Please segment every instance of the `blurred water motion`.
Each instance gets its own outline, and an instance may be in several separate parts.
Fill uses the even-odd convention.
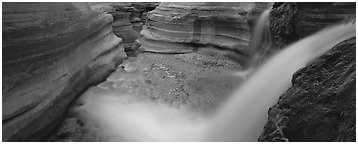
[[[289,88],[292,75],[299,69],[305,66],[308,62],[321,55],[340,42],[344,40],[355,36],[355,24],[349,23],[330,27],[295,43],[275,55],[256,70],[242,86],[225,102],[213,117],[204,116],[199,113],[195,113],[184,107],[175,108],[165,104],[152,103],[147,101],[140,101],[130,96],[118,97],[113,94],[96,95],[89,93],[82,99],[83,105],[78,108],[85,112],[85,117],[91,124],[95,132],[106,140],[111,141],[256,141],[262,131],[267,119],[267,111],[277,100],[279,96]]]
[[[315,34],[297,42],[286,48],[274,56],[257,69],[247,82],[240,87],[222,106],[215,117],[212,124],[208,130],[204,139],[208,141],[256,141],[262,131],[267,119],[267,112],[270,106],[274,105],[280,95],[284,93],[291,85],[291,77],[297,70],[303,67],[312,60],[320,56],[342,41],[355,36],[355,26],[352,22],[348,24],[341,24],[327,28]]]

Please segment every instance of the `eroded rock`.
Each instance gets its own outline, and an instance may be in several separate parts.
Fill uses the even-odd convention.
[[[277,104],[270,108],[268,121],[261,136],[258,141],[347,141],[355,141],[355,135],[356,108],[355,104],[356,98],[356,70],[355,72],[356,60],[355,55],[356,39],[352,38],[337,45],[324,55],[315,60],[311,64],[295,73],[292,80],[292,85],[280,98]]]
[[[272,34],[273,42],[273,48],[279,49],[284,47],[298,40],[314,33],[324,28],[333,24],[347,20],[355,19],[355,3],[343,2],[330,3],[326,2],[312,3],[307,3],[303,2],[295,3],[288,2],[286,3],[275,3],[270,13],[270,26]]]
[[[257,18],[261,12],[268,8],[270,4],[268,3],[202,3],[198,2],[192,3],[175,3],[165,2],[167,3],[162,3],[154,10],[148,13],[148,19],[146,24],[141,32],[142,37],[140,40],[142,47],[145,51],[164,53],[185,53],[194,51],[199,47],[211,45],[223,49],[228,49],[239,52],[243,55],[248,52],[247,50],[251,34],[250,33],[250,26],[248,21]]]
[[[292,87],[281,96],[277,104],[270,108],[268,120],[259,141],[355,141],[355,72],[355,42],[355,38],[340,43],[325,54],[294,74],[292,81]],[[316,32],[330,25],[344,21],[349,21],[355,18],[355,3],[274,3],[270,16],[273,48],[280,49],[298,40]]]
[[[133,44],[135,40],[139,37],[139,34],[146,20],[146,12],[153,10],[156,6],[157,3],[153,2],[100,2],[96,2],[94,3],[90,3],[91,7],[100,11],[106,12],[112,15],[114,19],[114,21],[112,24],[114,34],[119,37],[123,39],[123,44],[126,51],[127,52],[131,51],[132,44]]]
[[[3,141],[39,141],[51,130],[61,118],[69,105],[77,95],[90,85],[98,82],[104,79],[115,67],[120,62],[126,57],[121,42],[122,40],[114,35],[112,31],[111,23],[113,19],[111,15],[97,12],[89,7],[87,3],[3,3],[3,83],[2,112],[3,124],[2,135]]]

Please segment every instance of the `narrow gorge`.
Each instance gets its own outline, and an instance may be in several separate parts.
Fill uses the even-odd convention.
[[[356,142],[356,119],[355,24],[356,4],[351,2],[298,3],[294,2],[87,2],[72,3],[68,2],[3,2],[2,31],[3,35],[2,88],[2,141],[95,142],[114,141],[244,141],[275,142],[279,141],[340,142]],[[309,61],[301,66],[298,61]],[[289,56],[290,49],[297,52]]]

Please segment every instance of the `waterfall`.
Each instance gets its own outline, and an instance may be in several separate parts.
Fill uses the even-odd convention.
[[[267,112],[270,106],[274,105],[280,95],[284,93],[290,86],[291,77],[298,69],[303,67],[310,61],[318,57],[340,42],[347,39],[355,36],[355,25],[350,23],[329,27],[315,34],[301,40],[289,46],[269,59],[256,69],[252,76],[243,84],[233,94],[227,101],[222,104],[213,117],[207,117],[184,108],[175,108],[165,104],[161,104],[138,100],[130,96],[117,97],[114,93],[87,92],[79,99],[84,104],[77,108],[82,111],[84,116],[87,120],[89,125],[93,130],[107,141],[256,141],[262,131],[267,119]]]
[[[284,93],[289,88],[292,75],[299,69],[305,66],[309,62],[315,58],[317,58],[342,41],[355,36],[355,24],[349,23],[329,27],[315,34],[301,40],[289,46],[271,58],[259,68],[257,70],[248,81],[239,88],[222,106],[212,121],[203,140],[210,141],[256,141],[262,131],[267,119],[267,112],[270,106],[274,105],[280,95]]]
[[[250,57],[249,58],[246,62],[242,64],[242,71],[237,73],[236,75],[245,78],[243,79],[247,79],[255,68],[257,68],[263,62],[264,58],[268,57],[270,49],[271,49],[271,38],[269,26],[269,16],[271,8],[269,8],[263,12],[255,23],[253,34],[250,40],[248,52]]]
[[[269,8],[262,13],[259,18],[255,25],[253,35],[250,41],[249,50],[250,55],[251,55],[248,66],[251,67],[255,67],[260,64],[261,64],[265,56],[269,53],[271,46],[271,38],[269,26],[269,16],[271,8]]]

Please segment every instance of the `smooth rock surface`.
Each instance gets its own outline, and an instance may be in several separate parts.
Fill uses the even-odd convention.
[[[142,37],[140,40],[142,47],[145,51],[164,53],[186,53],[195,51],[197,48],[209,45],[223,49],[229,49],[237,52],[242,55],[246,55],[251,34],[250,33],[250,26],[248,21],[257,19],[260,13],[269,7],[270,3],[254,3],[244,2],[240,3],[220,2],[215,3],[194,2],[196,3],[184,2],[179,3],[163,2],[156,9],[148,13],[148,19],[146,24],[141,32]]]
[[[320,141],[318,142],[329,141],[343,142],[350,141],[356,141],[356,64],[356,39],[352,38],[337,45],[324,55],[314,61],[306,67],[295,73],[292,80],[292,85],[280,98],[277,104],[270,108],[268,115],[268,121],[265,126],[265,129],[258,141]]]
[[[97,12],[89,7],[87,3],[3,3],[3,61],[2,116],[3,124],[2,130],[3,134],[2,137],[3,141],[38,141],[44,138],[61,119],[68,106],[85,88],[102,80],[114,69],[117,64],[126,57],[121,42],[122,40],[114,35],[112,31],[111,23],[113,19],[111,15]]]

